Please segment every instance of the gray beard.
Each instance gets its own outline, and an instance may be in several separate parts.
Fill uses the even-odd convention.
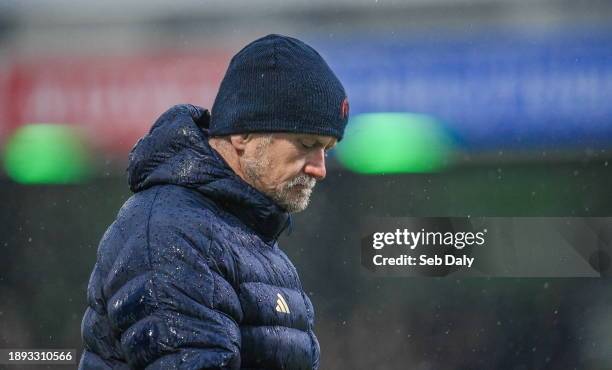
[[[243,169],[245,176],[250,184],[273,200],[278,205],[288,212],[293,213],[301,212],[307,208],[313,189],[316,184],[316,179],[307,175],[303,174],[297,176],[291,180],[281,185],[280,189],[273,191],[261,188],[256,185],[262,183],[260,180],[264,174],[270,167],[266,156],[262,153],[264,148],[258,146],[254,158],[243,158]]]
[[[316,184],[316,180],[308,175],[302,174],[282,185],[280,189],[273,194],[268,194],[274,201],[290,213],[295,213],[300,212],[306,209],[309,203],[310,197]],[[303,186],[296,187],[301,184]]]

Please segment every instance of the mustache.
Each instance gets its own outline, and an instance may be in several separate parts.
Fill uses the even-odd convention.
[[[313,177],[303,174],[297,176],[286,184],[288,187],[292,187],[298,185],[303,185],[308,187],[309,188],[313,188],[316,184],[316,179]]]

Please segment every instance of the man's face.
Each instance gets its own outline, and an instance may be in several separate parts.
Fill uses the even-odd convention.
[[[248,142],[240,159],[242,169],[245,176],[245,180],[257,189],[267,195],[288,212],[300,212],[307,207],[311,193],[317,181],[322,179],[326,176],[325,159],[326,152],[334,146],[337,141],[335,137],[306,134],[278,133],[271,134],[253,134]]]

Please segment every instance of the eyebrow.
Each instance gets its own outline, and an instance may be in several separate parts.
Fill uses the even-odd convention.
[[[333,148],[337,145],[337,140],[335,141],[331,145],[322,140],[315,137],[309,137],[304,139],[309,140],[313,140],[313,144],[312,145],[317,147],[322,148],[326,150],[329,150]]]
[[[331,149],[336,146],[337,142],[338,141],[333,142],[331,145],[317,139],[315,139],[315,145],[324,149],[327,150]]]
[[[334,148],[337,144],[337,141],[334,141],[333,144],[332,144],[329,146],[325,146],[325,148],[326,150],[330,150]]]

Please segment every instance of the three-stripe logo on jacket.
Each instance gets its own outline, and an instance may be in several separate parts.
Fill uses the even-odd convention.
[[[280,293],[276,293],[278,298],[276,302],[277,304],[275,308],[276,308],[276,311],[288,314],[290,313],[289,308],[285,300],[281,294]]]

